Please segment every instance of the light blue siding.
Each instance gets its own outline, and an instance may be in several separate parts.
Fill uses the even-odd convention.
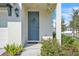
[[[8,24],[7,19],[7,17],[6,12],[0,12],[1,13],[0,16],[0,28],[6,28],[7,26],[7,22]]]

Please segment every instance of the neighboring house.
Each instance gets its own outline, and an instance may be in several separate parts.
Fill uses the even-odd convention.
[[[72,27],[68,26],[66,28],[67,31],[72,31],[74,29]]]
[[[7,4],[1,3],[0,6],[0,48],[2,48],[7,44],[13,43],[18,44],[22,44],[24,45],[29,42],[40,42],[43,36],[52,36],[52,21],[51,16],[53,15],[51,15],[55,8],[56,8],[56,4],[45,4],[47,3],[41,4],[43,3],[35,4],[31,3],[17,4],[19,3]]]
[[[64,34],[72,36],[73,35],[72,31],[69,31],[67,30],[61,33]]]
[[[66,26],[66,27],[65,31],[61,32],[64,34],[73,36],[71,35],[73,35],[72,30],[73,29],[69,26]]]

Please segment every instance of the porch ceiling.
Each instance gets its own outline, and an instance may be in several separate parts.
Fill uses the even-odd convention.
[[[46,9],[51,12],[52,11],[56,8],[56,3],[49,3],[51,4],[47,3],[24,3],[22,4],[24,8],[29,8],[27,9],[34,8],[39,7],[37,8],[42,8]]]

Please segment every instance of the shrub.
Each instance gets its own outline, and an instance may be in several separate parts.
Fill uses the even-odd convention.
[[[66,44],[64,43],[69,44],[71,44],[72,45],[75,40],[74,38],[70,36],[62,35],[62,44]]]
[[[60,49],[56,39],[53,39],[53,40],[49,38],[48,40],[43,40],[42,43],[41,51],[41,55],[46,56],[59,55]]]
[[[66,55],[70,56],[68,55],[73,56],[71,55],[75,56],[73,55],[79,55],[79,40],[70,36],[64,35],[62,35],[62,55],[65,55],[68,56]]]
[[[41,51],[41,55],[46,56],[59,56],[57,55],[64,56],[79,56],[79,39],[74,38],[70,36],[64,35],[62,35],[62,43],[61,47],[59,46],[56,39],[54,38],[55,39],[50,39],[50,38],[47,40],[43,40],[42,43]]]
[[[12,55],[16,55],[21,53],[24,49],[22,45],[9,44],[8,44],[3,48],[7,51],[6,52]]]

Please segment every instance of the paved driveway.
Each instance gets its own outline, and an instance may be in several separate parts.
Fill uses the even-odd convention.
[[[25,50],[26,51],[22,52],[21,56],[40,56],[40,54],[41,44],[27,44],[26,48],[25,46]]]

